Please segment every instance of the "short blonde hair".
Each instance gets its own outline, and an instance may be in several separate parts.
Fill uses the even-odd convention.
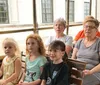
[[[90,19],[94,19],[94,17],[90,15],[87,15],[84,20]]]
[[[63,23],[63,25],[66,29],[66,20],[65,22],[64,18],[59,18],[54,21],[54,25],[58,22],[60,22],[62,25]]]
[[[95,25],[97,29],[99,26],[99,21],[92,16],[91,15],[87,15],[89,16],[86,16],[84,20],[83,25],[88,22],[93,22]]]
[[[16,52],[15,50],[15,55],[16,57],[20,57],[21,59],[21,53],[17,42],[12,38],[5,38],[2,44],[4,49],[5,42],[6,43],[10,43],[15,46]]]

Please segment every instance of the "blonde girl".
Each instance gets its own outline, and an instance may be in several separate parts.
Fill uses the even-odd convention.
[[[45,55],[45,50],[42,40],[39,35],[35,34],[32,34],[28,36],[26,40],[26,55],[27,53],[26,62],[26,70],[25,77],[23,77],[19,83],[19,85],[36,85],[40,84],[40,78],[39,80],[43,67],[43,66],[46,62],[46,58],[44,57]]]
[[[10,38],[6,38],[3,42],[3,50],[4,48],[5,57],[2,62],[2,64],[0,70],[0,76],[4,76],[3,77],[0,81],[0,85],[16,85],[17,84],[20,77],[22,71],[21,70],[21,64],[20,55],[20,51],[18,47],[18,45],[14,39]]]

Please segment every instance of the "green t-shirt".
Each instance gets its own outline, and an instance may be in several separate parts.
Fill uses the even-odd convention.
[[[29,82],[39,79],[41,74],[40,67],[44,65],[47,61],[45,57],[41,56],[39,56],[39,57],[34,60],[35,61],[30,61],[28,56],[27,58],[26,56],[26,62],[25,60],[26,64],[26,76],[24,81],[27,82]]]

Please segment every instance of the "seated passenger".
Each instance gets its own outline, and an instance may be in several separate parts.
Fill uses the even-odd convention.
[[[66,52],[65,51],[65,45],[62,41],[56,40],[52,42],[51,42],[48,48],[48,52],[49,58],[50,58],[52,62],[50,62],[44,65],[43,71],[41,76],[40,79],[42,80],[41,85],[69,85],[69,79],[68,81],[69,77],[69,69],[67,65],[67,64],[64,63],[62,58]]]
[[[76,35],[74,40],[74,44],[80,39],[85,37],[84,32],[84,30],[80,30],[82,31],[79,31],[77,35]],[[99,37],[100,37],[100,32],[98,31],[97,30],[96,36]]]
[[[2,62],[2,64],[0,70],[0,76],[3,76],[2,80],[1,78],[0,81],[0,85],[15,85],[20,81],[18,81],[20,78],[22,73],[21,64],[21,54],[18,46],[16,41],[14,39],[10,38],[6,38],[3,42],[3,48],[5,53],[5,57]]]
[[[78,41],[77,42],[75,45],[75,47],[73,51],[72,58],[75,59],[82,61],[87,63],[86,68],[87,69],[83,71],[85,75],[84,79],[83,80],[83,85],[95,85],[99,83],[100,83],[100,71],[99,73],[100,69],[100,38],[97,37],[96,34],[98,30],[99,23],[98,20],[94,19],[89,19],[91,18],[84,20],[83,27],[85,37],[81,39]]]
[[[18,85],[39,85],[41,81],[40,82],[40,78],[39,80],[43,67],[43,66],[46,62],[47,61],[45,57],[44,58],[45,54],[45,51],[44,46],[42,40],[39,35],[35,34],[32,34],[28,36],[26,40],[26,53],[27,55],[25,63],[26,61],[26,72],[24,77],[24,74]]]
[[[82,30],[78,32],[74,39],[74,43],[73,41],[74,44],[80,39],[85,37],[84,32],[84,30]],[[86,16],[85,20],[91,18],[95,18],[93,16],[89,15],[87,16]],[[97,30],[96,36],[100,37],[100,32],[98,31]]]
[[[73,41],[71,36],[66,35],[65,36],[64,31],[66,27],[66,22],[63,18],[59,18],[55,20],[54,23],[54,29],[56,34],[54,35],[56,36],[51,36],[47,39],[45,43],[46,47],[47,48],[52,41],[56,40],[60,40],[64,42],[66,46],[66,52],[69,57],[70,57],[70,54],[72,50],[72,41]]]

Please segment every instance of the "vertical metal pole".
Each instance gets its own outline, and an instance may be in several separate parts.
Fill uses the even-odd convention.
[[[67,27],[65,28],[67,28],[67,32],[66,32],[68,35],[69,27],[69,1],[71,0],[67,0],[67,4],[66,2],[67,6],[66,9],[67,7],[67,20],[66,18],[67,22],[66,20]]]
[[[33,29],[34,33],[37,33],[38,29],[37,31],[37,22],[36,9],[36,0],[33,0],[33,26],[34,28]]]
[[[89,11],[89,15],[91,15],[92,9],[92,0],[90,0],[90,5],[89,9],[90,7]]]
[[[6,23],[9,23],[9,15],[8,11],[9,13],[8,4],[8,0],[6,0],[7,12],[7,16],[6,14],[8,22]]]
[[[95,12],[95,17],[97,20],[97,0],[95,2],[95,9],[96,7]]]

